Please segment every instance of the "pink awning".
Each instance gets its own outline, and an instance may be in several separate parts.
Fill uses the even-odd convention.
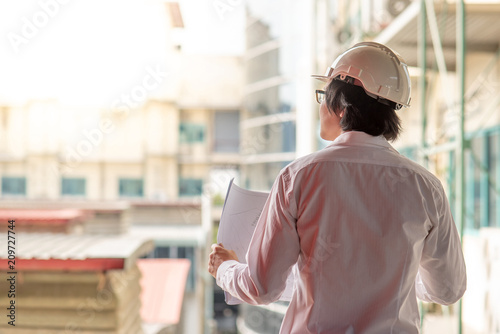
[[[175,324],[179,323],[186,282],[191,262],[187,259],[141,259],[136,261],[142,274],[140,284],[142,289],[141,296],[141,316],[143,321],[147,323]]]
[[[64,224],[74,220],[81,220],[89,217],[89,213],[83,210],[73,209],[61,209],[47,210],[39,209],[41,210],[33,209],[0,209],[0,220],[4,221],[11,220],[15,220],[16,224],[23,223],[37,224],[48,223],[55,224],[60,223]]]

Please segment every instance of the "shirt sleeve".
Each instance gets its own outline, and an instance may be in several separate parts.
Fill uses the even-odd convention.
[[[253,234],[246,257],[247,264],[243,264],[236,261],[226,261],[218,268],[216,281],[219,286],[233,296],[249,304],[268,304],[278,300],[286,287],[286,280],[298,258],[300,250],[300,246],[296,226],[296,205],[291,192],[290,176],[285,172],[280,173],[273,186]]]
[[[420,265],[415,284],[417,297],[424,301],[437,303],[447,305],[454,303],[462,297],[466,289],[466,269],[460,240],[457,229],[453,220],[444,191],[440,188],[439,197],[437,201],[438,217],[437,221],[431,229],[425,240]]]

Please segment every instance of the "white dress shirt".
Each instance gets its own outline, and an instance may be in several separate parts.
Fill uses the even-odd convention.
[[[423,167],[402,156],[382,137],[374,137],[362,132],[345,132],[324,149],[296,160],[282,170],[276,180],[257,225],[246,258],[247,264],[231,261],[224,261],[217,271],[217,284],[232,295],[250,304],[267,304],[278,300],[285,286],[285,280],[296,262],[298,270],[293,296],[282,324],[281,333],[382,333],[418,333],[420,325],[417,297],[425,301],[449,305],[460,299],[466,288],[466,270],[459,238],[441,182]]]

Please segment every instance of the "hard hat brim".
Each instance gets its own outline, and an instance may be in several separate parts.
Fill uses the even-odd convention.
[[[320,75],[311,75],[312,78],[325,82],[328,82],[332,77]]]

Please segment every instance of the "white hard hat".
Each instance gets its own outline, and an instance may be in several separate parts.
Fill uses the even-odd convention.
[[[386,100],[394,102],[397,110],[403,106],[409,107],[410,101],[411,83],[406,63],[401,56],[386,46],[375,42],[363,42],[355,45],[340,55],[327,70],[324,76],[318,75],[312,76],[323,81],[328,81],[331,79],[338,79],[362,86],[367,94],[383,103]]]

